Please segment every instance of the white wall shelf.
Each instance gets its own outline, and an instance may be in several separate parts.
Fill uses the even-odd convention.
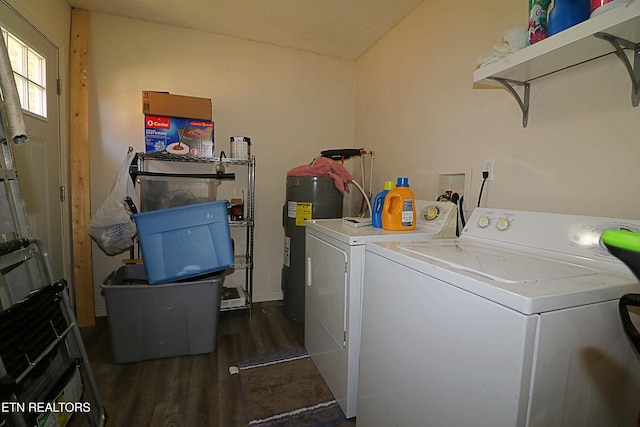
[[[632,81],[632,106],[638,106],[640,99],[640,0],[632,0],[626,5],[617,7],[513,53],[497,61],[475,70],[473,81],[477,88],[481,85],[504,87],[514,95],[523,113],[523,127],[526,127],[528,120],[530,82],[553,73],[614,53],[620,58],[628,72]],[[626,49],[633,50],[633,65],[624,51]],[[522,97],[515,89],[519,86],[524,87]]]

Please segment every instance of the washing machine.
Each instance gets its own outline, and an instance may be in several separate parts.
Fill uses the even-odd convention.
[[[306,287],[305,310],[305,347],[346,416],[350,418],[356,416],[358,368],[362,295],[365,262],[364,264],[365,242],[424,240],[438,238],[456,238],[457,210],[455,204],[448,202],[434,202],[416,200],[416,229],[409,231],[389,231],[369,226],[355,228],[347,224],[341,219],[323,219],[306,221],[306,256],[305,279]]]
[[[366,244],[357,418],[359,427],[414,426],[446,427],[457,426],[492,427],[637,427],[640,404],[640,361],[623,330],[618,313],[618,301],[625,293],[640,291],[640,286],[629,270],[600,244],[600,234],[607,229],[640,230],[640,220],[630,220],[496,209],[476,208],[458,239],[417,242],[383,242]]]

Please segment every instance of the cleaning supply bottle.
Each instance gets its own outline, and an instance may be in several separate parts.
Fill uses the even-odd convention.
[[[382,228],[382,211],[384,203],[385,198],[389,191],[395,188],[395,184],[391,181],[385,181],[384,183],[383,190],[375,196],[372,207],[373,211],[371,216],[372,218],[372,226],[378,228]]]
[[[416,225],[416,216],[414,195],[413,191],[409,188],[408,178],[402,177],[397,179],[396,188],[392,190],[386,195],[381,215],[382,221],[382,228],[386,230],[392,230],[396,231],[411,230],[415,229]]]
[[[590,14],[590,2],[586,0],[552,0],[550,4],[547,18],[548,32],[548,36],[556,34],[570,27],[588,19]]]
[[[528,46],[537,43],[537,42],[546,38],[548,33],[547,20],[547,16],[550,3],[551,0],[529,0],[529,9],[528,32],[526,43]]]

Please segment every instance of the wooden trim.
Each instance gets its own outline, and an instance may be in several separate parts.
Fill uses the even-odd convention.
[[[72,217],[73,261],[76,304],[76,318],[79,326],[95,326],[95,311],[92,266],[92,241],[86,230],[91,216],[90,189],[89,104],[89,44],[90,26],[89,11],[72,8],[70,52],[70,142]]]

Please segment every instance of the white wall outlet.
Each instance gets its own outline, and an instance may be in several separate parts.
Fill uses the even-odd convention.
[[[490,159],[492,160],[484,160],[482,164],[482,172],[488,172],[488,176],[487,181],[492,181],[494,177],[494,169],[495,159]]]

